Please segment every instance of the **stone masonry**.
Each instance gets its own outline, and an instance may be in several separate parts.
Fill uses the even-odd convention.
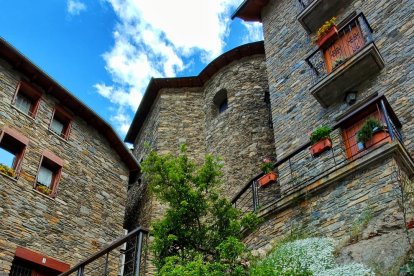
[[[37,115],[35,119],[24,114],[11,104],[19,81],[26,78],[4,61],[0,59],[0,130],[7,126],[14,129],[30,139],[23,160],[21,172],[17,180],[0,174],[0,272],[9,272],[17,245],[73,265],[93,254],[122,234],[125,202],[129,174],[129,170],[108,141],[99,131],[75,115],[72,122],[71,132],[67,141],[48,130],[54,107],[58,102],[51,94],[47,94],[38,86],[39,91],[43,93]],[[49,197],[33,189],[42,151],[46,149],[52,151],[64,161],[56,198]]]
[[[311,36],[307,34],[296,18],[300,11],[295,1],[287,0],[270,1],[263,9],[262,13],[266,55],[267,69],[270,91],[275,140],[278,158],[290,152],[308,140],[308,133],[323,124],[334,125],[336,117],[347,110],[349,106],[343,101],[324,109],[308,91],[312,84],[311,70],[304,61],[316,47],[311,41]],[[362,11],[373,29],[373,39],[385,61],[385,68],[376,76],[372,77],[357,87],[357,103],[375,92],[384,92],[390,103],[403,125],[402,131],[406,145],[412,155],[414,155],[414,111],[412,107],[414,103],[414,91],[413,68],[414,49],[411,45],[414,31],[414,8],[413,1],[352,1],[338,14],[331,14],[337,17],[337,23],[354,11]]]
[[[221,69],[209,79],[203,87],[187,88],[167,88],[161,89],[146,118],[140,118],[144,123],[135,140],[133,153],[139,161],[145,158],[146,149],[142,145],[147,143],[160,153],[177,153],[180,145],[186,144],[189,156],[199,164],[203,159],[205,154],[213,154],[222,158],[224,162],[223,193],[229,199],[244,185],[249,178],[259,170],[263,157],[274,156],[274,146],[271,128],[269,121],[269,107],[265,100],[268,89],[265,72],[265,66],[263,55],[256,55],[235,61]],[[130,228],[138,224],[148,227],[153,219],[163,215],[165,208],[149,196],[142,196],[145,189],[145,183],[133,185],[129,190],[126,220],[126,225]],[[215,94],[223,90],[227,91],[228,109],[219,115],[213,101]],[[154,267],[149,263],[146,268],[148,273],[154,273]]]

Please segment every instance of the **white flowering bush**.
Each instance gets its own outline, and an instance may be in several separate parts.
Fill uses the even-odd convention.
[[[306,276],[310,275],[321,276],[368,276],[375,275],[371,270],[359,264],[352,264],[338,267],[335,262],[335,258],[333,253],[335,248],[333,240],[326,238],[308,238],[278,245],[266,258],[253,265],[251,269],[251,275],[256,276],[272,275],[289,276]]]
[[[375,274],[368,268],[367,268],[361,264],[355,263],[351,264],[341,266],[318,273],[317,276],[374,276]]]

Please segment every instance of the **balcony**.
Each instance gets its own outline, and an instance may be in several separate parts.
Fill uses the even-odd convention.
[[[325,48],[314,51],[306,60],[311,70],[312,78],[312,85],[310,92],[323,107],[328,107],[338,101],[344,100],[346,93],[355,88],[364,81],[381,71],[384,66],[384,61],[372,39],[372,30],[364,15],[360,13],[344,24],[338,26],[338,33],[333,39]]]
[[[301,10],[300,14],[298,16],[298,20],[306,31],[309,33],[313,33],[326,21],[338,14],[341,8],[350,3],[350,0],[297,0]]]
[[[143,265],[145,261],[143,254],[148,242],[148,230],[138,227],[127,234],[119,238],[95,254],[77,264],[67,271],[63,272],[58,276],[65,276],[74,275],[78,276],[91,275],[130,275],[137,276],[146,274]]]
[[[328,188],[332,184],[337,183],[346,177],[352,175],[356,172],[370,167],[389,157],[394,157],[409,176],[414,175],[414,161],[405,148],[399,130],[401,124],[383,95],[375,95],[365,103],[355,108],[343,118],[339,119],[338,123],[334,126],[331,134],[332,148],[317,157],[313,157],[309,151],[310,143],[305,144],[276,162],[274,170],[278,176],[277,182],[265,188],[259,186],[257,180],[264,174],[259,174],[246,184],[232,200],[233,205],[244,213],[255,211],[261,216],[273,214],[298,203],[297,199],[304,198]],[[374,117],[383,124],[384,128],[382,137],[376,141],[361,145],[356,138],[357,132],[368,118]]]

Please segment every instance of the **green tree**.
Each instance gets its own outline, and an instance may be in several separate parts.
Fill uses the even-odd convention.
[[[160,275],[240,275],[245,273],[241,256],[245,250],[244,245],[240,240],[242,231],[251,230],[259,224],[259,219],[252,213],[242,216],[238,210],[234,208],[228,200],[220,196],[218,188],[221,180],[221,172],[222,164],[219,159],[209,155],[206,156],[203,164],[197,168],[187,155],[185,146],[181,146],[180,154],[176,156],[170,154],[166,155],[159,155],[156,151],[151,151],[141,166],[150,189],[155,195],[158,200],[168,206],[166,213],[162,219],[155,221],[152,225],[152,235],[154,239],[152,246],[152,250],[155,256],[155,263]]]

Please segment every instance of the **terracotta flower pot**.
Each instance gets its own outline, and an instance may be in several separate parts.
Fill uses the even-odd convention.
[[[391,139],[387,131],[385,130],[380,130],[375,132],[370,140],[365,143],[365,147],[368,148],[381,144],[384,142],[391,142]]]
[[[318,39],[317,39],[315,43],[319,48],[323,48],[324,45],[332,40],[333,37],[338,34],[338,31],[336,26],[333,26],[327,33]]]
[[[310,151],[312,155],[313,156],[315,157],[319,155],[325,151],[332,148],[332,142],[330,138],[323,138],[315,144],[310,147]]]
[[[265,187],[269,185],[270,184],[275,183],[277,179],[277,174],[273,172],[272,172],[265,174],[265,175],[258,179],[258,182],[261,187]]]

